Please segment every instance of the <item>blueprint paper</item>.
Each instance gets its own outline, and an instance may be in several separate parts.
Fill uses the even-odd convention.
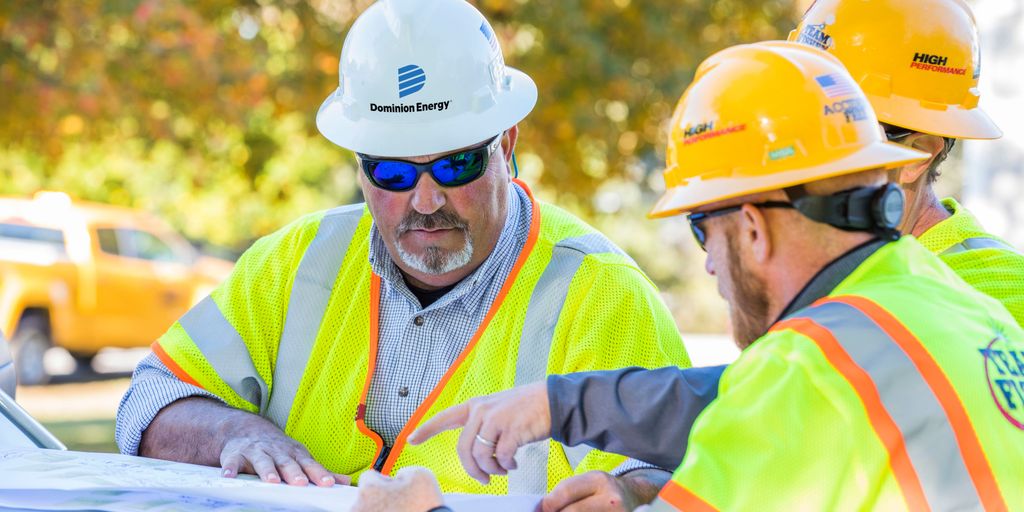
[[[331,488],[303,487],[264,483],[252,475],[241,475],[237,478],[223,478],[218,468],[113,454],[34,449],[0,450],[0,508],[47,510],[105,510],[125,512],[195,510],[215,510],[227,512],[256,511],[347,511],[354,504],[358,493],[356,488],[338,485]],[[539,501],[540,496],[505,496],[447,495],[445,501],[456,512],[484,510],[491,512],[532,511]]]

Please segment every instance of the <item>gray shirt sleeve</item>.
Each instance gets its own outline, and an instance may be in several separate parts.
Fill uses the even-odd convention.
[[[649,370],[634,367],[611,371],[586,372],[549,376],[547,382],[552,422],[552,439],[569,446],[584,444],[605,451],[621,454],[665,468],[676,468],[682,460],[691,428],[697,416],[717,396],[719,379],[726,366],[681,369],[672,367]]]
[[[173,402],[186,397],[195,396],[207,397],[222,401],[220,398],[200,388],[184,382],[177,378],[154,354],[150,354],[140,362],[134,371],[129,389],[121,400],[117,413],[115,429],[115,439],[122,453],[136,456],[142,435],[159,411]]]

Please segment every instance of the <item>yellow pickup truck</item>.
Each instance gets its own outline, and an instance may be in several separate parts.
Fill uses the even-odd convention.
[[[50,379],[43,357],[51,347],[64,347],[80,364],[87,363],[103,347],[137,347],[149,345],[192,305],[207,295],[231,271],[232,262],[201,255],[179,234],[157,218],[129,208],[75,201],[60,192],[39,192],[32,198],[0,198],[0,329],[9,336],[19,384],[42,384]]]

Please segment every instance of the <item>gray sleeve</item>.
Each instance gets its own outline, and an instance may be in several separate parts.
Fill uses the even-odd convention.
[[[552,422],[552,439],[569,446],[584,444],[605,451],[621,454],[665,468],[676,468],[682,460],[691,428],[697,416],[717,396],[719,379],[726,366],[684,369],[669,367],[652,370],[637,368],[549,376],[547,382]]]
[[[137,455],[142,435],[159,411],[173,402],[186,397],[195,396],[207,397],[222,401],[220,398],[200,388],[184,382],[177,378],[154,354],[150,353],[138,365],[134,371],[129,389],[121,400],[117,413],[115,429],[115,439],[122,454]]]
[[[675,468],[664,468],[639,460],[631,458],[627,458],[624,462],[610,472],[608,472],[614,476],[622,476],[636,470],[647,469],[655,469],[665,471],[671,474]]]

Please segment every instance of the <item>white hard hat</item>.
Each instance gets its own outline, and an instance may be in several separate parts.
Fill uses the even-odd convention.
[[[372,5],[355,21],[346,38],[341,52],[339,86],[321,105],[316,120],[319,131],[333,143],[356,152],[377,156],[406,157],[442,153],[488,140],[519,122],[532,110],[537,98],[536,86],[526,74],[505,66],[499,43],[490,25],[480,12],[464,0],[382,0]]]

